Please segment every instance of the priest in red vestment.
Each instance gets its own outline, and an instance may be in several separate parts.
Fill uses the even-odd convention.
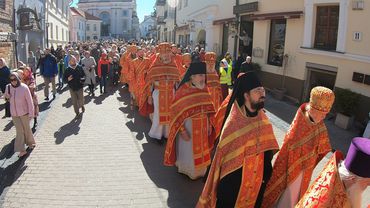
[[[198,202],[197,207],[205,207],[209,208],[218,207],[244,207],[248,208],[259,207],[262,201],[265,185],[269,180],[271,174],[272,166],[271,162],[274,154],[279,148],[270,122],[263,110],[265,98],[265,91],[257,76],[253,73],[246,73],[238,78],[227,108],[221,135],[205,186]]]
[[[274,164],[272,176],[267,186],[263,202],[263,207],[267,208],[272,207],[276,207],[287,208],[294,207],[304,193],[307,189],[310,182],[313,170],[320,161],[331,149],[327,129],[323,121],[326,115],[330,110],[335,98],[334,93],[330,89],[320,86],[312,89],[309,103],[305,103],[300,106],[292,123],[285,137],[283,145]]]
[[[153,119],[151,128],[148,134],[152,138],[156,139],[160,145],[163,143],[163,139],[168,137],[170,118],[170,106],[172,102],[174,95],[174,90],[176,85],[180,80],[179,71],[174,60],[169,43],[162,43],[158,45],[158,50],[159,54],[154,62],[151,66],[147,74],[146,79],[145,93],[143,95],[142,99],[148,103],[148,105],[154,105]]]
[[[188,69],[177,90],[176,89],[175,97],[171,106],[171,114],[170,131],[165,153],[164,158],[164,164],[168,166],[176,165],[178,168],[178,172],[185,174],[190,178],[194,180],[200,177],[203,177],[207,169],[211,162],[210,155],[212,146],[209,142],[209,137],[212,129],[210,119],[215,112],[211,98],[207,90],[206,81],[206,65],[203,63],[192,63]]]
[[[298,204],[294,207],[299,208],[362,208],[362,194],[370,184],[370,139],[366,138],[354,138],[352,142],[345,160],[343,160],[343,155],[340,151],[335,152],[324,168],[302,197]]]

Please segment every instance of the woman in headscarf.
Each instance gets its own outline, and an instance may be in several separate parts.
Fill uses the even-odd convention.
[[[26,84],[22,83],[17,73],[13,72],[10,76],[10,84],[7,85],[7,89],[5,92],[5,97],[10,103],[10,109],[13,122],[16,129],[16,136],[14,144],[14,152],[18,153],[18,158],[23,156],[28,153],[25,148],[25,145],[32,149],[36,146],[35,142],[30,126],[30,121],[34,116],[34,106],[31,94],[29,89]]]
[[[35,129],[37,125],[37,118],[39,114],[38,98],[35,92],[36,85],[34,77],[33,79],[31,68],[27,67],[26,68],[22,70],[18,70],[17,72],[21,80],[21,82],[27,85],[30,91],[32,98],[34,106],[34,120],[33,129]]]

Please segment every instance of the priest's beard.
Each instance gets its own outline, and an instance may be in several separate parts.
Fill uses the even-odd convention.
[[[251,108],[254,110],[258,111],[264,108],[264,101],[259,101],[261,102],[251,102]]]
[[[200,82],[202,83],[197,82],[199,83],[192,83],[196,88],[200,89],[204,89],[205,87],[205,82]]]

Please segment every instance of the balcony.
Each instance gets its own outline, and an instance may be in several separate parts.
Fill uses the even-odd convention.
[[[157,19],[157,23],[158,25],[165,24],[165,23],[164,19],[165,20],[164,16],[158,16]]]

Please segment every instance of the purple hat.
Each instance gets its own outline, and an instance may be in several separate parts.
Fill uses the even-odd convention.
[[[345,167],[351,172],[361,177],[368,178],[370,178],[370,139],[366,138],[357,137],[352,140],[352,141],[345,160]]]

